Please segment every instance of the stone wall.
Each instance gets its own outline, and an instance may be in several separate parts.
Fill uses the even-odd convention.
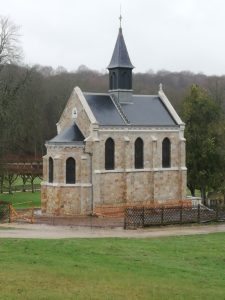
[[[59,185],[55,186],[53,185],[43,184],[41,189],[42,203],[42,212],[48,215],[85,215],[90,214],[92,210],[91,203],[91,186],[77,185],[69,185],[63,186]]]
[[[100,204],[104,205],[128,203],[136,204],[148,202],[177,201],[186,199],[186,179],[185,156],[185,140],[179,130],[151,131],[130,132],[126,131],[99,131],[99,141],[95,143],[93,153],[94,187],[94,206],[98,208]],[[104,170],[104,154],[105,142],[109,137],[113,138],[115,143],[115,170]],[[144,142],[144,169],[134,169],[134,145],[135,141],[139,136]],[[171,142],[171,168],[162,168],[162,142],[165,137],[169,138]]]
[[[174,202],[180,201],[186,199],[186,179],[185,156],[185,141],[182,134],[178,130],[156,131],[142,131],[138,132],[120,131],[103,131],[97,133],[98,139],[87,141],[84,146],[72,145],[63,146],[47,145],[47,154],[44,158],[44,181],[42,185],[42,203],[43,211],[49,214],[87,214],[94,210],[106,205],[140,205],[148,203],[165,203],[169,201]],[[105,170],[105,155],[104,151],[106,138],[113,137],[115,144],[115,170]],[[135,141],[138,137],[142,138],[144,142],[144,169],[134,169],[134,145]],[[66,160],[69,156],[76,159],[76,185],[67,185],[65,181]],[[162,168],[162,142],[165,137],[169,138],[171,142],[171,168]],[[48,183],[48,158],[52,156],[54,163],[54,183]],[[86,153],[88,150],[91,154]]]
[[[65,146],[47,145],[47,154],[44,158],[44,180],[41,187],[42,209],[43,213],[60,215],[61,214],[89,214],[92,209],[92,194],[91,171],[90,167],[91,163],[89,154],[84,153],[84,146],[73,145]],[[66,160],[70,157],[74,158],[76,162],[76,184],[66,184]],[[49,157],[52,157],[54,164],[54,170],[53,183],[48,183],[48,163]]]

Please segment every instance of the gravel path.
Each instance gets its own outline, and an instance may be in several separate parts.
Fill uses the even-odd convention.
[[[124,230],[121,228],[115,228],[111,229],[107,228],[99,228],[62,226],[56,226],[40,224],[0,224],[0,238],[26,238],[49,239],[77,238],[95,238],[112,237],[135,238],[149,238],[169,236],[191,235],[196,234],[204,234],[220,232],[225,232],[225,224],[211,225],[170,226],[163,227],[151,228],[132,230]]]

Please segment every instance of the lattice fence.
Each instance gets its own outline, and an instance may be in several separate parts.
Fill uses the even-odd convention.
[[[194,223],[198,223],[214,221],[225,221],[225,207],[217,207],[214,209],[210,209],[201,205],[194,207],[186,207],[182,206],[166,207],[151,208],[145,207],[133,207],[125,209],[124,228],[134,228],[150,226],[159,225],[177,224]]]

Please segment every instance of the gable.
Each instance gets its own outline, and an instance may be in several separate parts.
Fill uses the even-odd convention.
[[[91,126],[92,124],[96,124],[97,122],[81,90],[77,87],[75,87],[67,103],[58,123],[57,124],[57,131],[59,135],[61,131],[63,131],[72,126],[76,123],[79,129],[84,137],[88,137],[90,134],[92,129]]]

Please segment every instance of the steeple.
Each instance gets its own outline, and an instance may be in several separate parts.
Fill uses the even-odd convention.
[[[124,102],[124,97],[120,97],[121,92],[129,92],[129,95],[132,91],[132,70],[134,67],[131,62],[129,56],[126,45],[124,39],[121,26],[121,20],[122,18],[120,14],[119,21],[120,19],[120,24],[119,31],[117,39],[109,66],[107,68],[109,71],[109,91],[116,95],[119,100],[123,99]]]
[[[119,33],[117,39],[114,49],[112,57],[109,66],[108,65],[107,69],[117,68],[119,67],[124,68],[128,68],[133,69],[134,67],[131,62],[129,56],[124,39],[122,31],[122,30],[121,26],[119,29]]]

